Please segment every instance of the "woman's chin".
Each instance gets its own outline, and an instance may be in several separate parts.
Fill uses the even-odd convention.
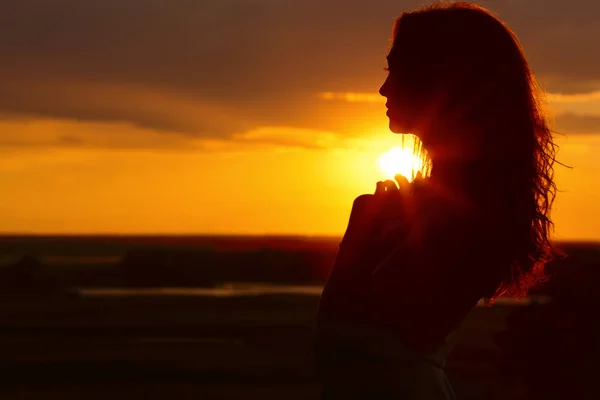
[[[408,130],[402,125],[395,121],[390,119],[389,126],[390,131],[397,134],[401,134],[408,133]]]

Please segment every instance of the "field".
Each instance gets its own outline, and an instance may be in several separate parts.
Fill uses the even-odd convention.
[[[312,370],[310,354],[312,327],[318,301],[318,291],[335,255],[338,238],[117,237],[5,237],[0,239],[0,355],[0,397],[8,399],[185,398],[222,399],[246,398],[269,399],[318,399],[319,383]],[[600,262],[599,246],[592,244],[564,244],[571,257],[549,269],[557,275],[551,284],[537,290],[531,301],[476,307],[461,328],[457,344],[446,369],[460,399],[564,398],[561,390],[578,384],[582,391],[594,385],[594,377],[586,375],[595,361],[599,341],[594,281]],[[536,298],[552,300],[535,305]]]

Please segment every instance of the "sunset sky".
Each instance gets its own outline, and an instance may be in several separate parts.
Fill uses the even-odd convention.
[[[385,57],[395,16],[424,2],[403,0],[107,0],[5,0],[0,3],[0,165],[0,231],[9,233],[96,233],[343,234],[353,198],[372,189],[380,178],[376,158],[401,140],[388,131],[383,99],[376,93],[385,78]],[[559,160],[574,169],[557,166],[558,195],[554,215],[557,239],[600,240],[600,51],[600,2],[589,0],[505,0],[478,2],[498,13],[519,36],[538,79],[546,90],[560,144]]]

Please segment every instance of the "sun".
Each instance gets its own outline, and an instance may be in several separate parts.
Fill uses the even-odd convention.
[[[398,174],[402,175],[410,181],[414,180],[418,171],[425,177],[429,175],[429,165],[426,160],[426,156],[423,152],[422,147],[413,145],[405,146],[403,142],[401,146],[395,146],[381,155],[378,159],[379,168],[385,179],[393,179]]]

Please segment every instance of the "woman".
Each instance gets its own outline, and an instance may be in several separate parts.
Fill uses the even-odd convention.
[[[351,399],[449,399],[454,397],[442,369],[449,349],[449,336],[482,297],[521,296],[542,277],[544,264],[557,254],[550,241],[551,228],[550,211],[556,189],[553,178],[555,146],[543,113],[539,91],[517,38],[505,24],[480,6],[467,3],[438,4],[402,14],[395,24],[392,47],[387,58],[389,75],[379,91],[386,99],[391,131],[416,134],[425,148],[432,165],[431,176],[411,184],[398,178],[399,188],[393,181],[379,182],[374,195],[363,195],[355,200],[347,229],[339,249],[337,259],[324,290],[318,312],[314,352],[325,383],[323,397]]]

